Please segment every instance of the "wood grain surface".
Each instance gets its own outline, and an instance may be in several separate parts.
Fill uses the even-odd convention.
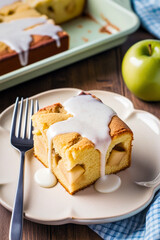
[[[135,108],[144,110],[149,112],[160,118],[160,102],[150,103],[152,102],[144,102],[135,97],[126,87],[121,76],[121,63],[125,53],[129,47],[138,41],[145,39],[154,38],[143,29],[139,29],[138,31],[128,37],[127,41],[123,45],[91,57],[66,67],[21,84],[6,90],[0,92],[0,110],[1,112],[10,105],[14,103],[17,96],[29,97],[36,94],[47,90],[59,88],[70,87],[79,88],[85,90],[90,90],[94,89],[112,91],[123,95],[130,99],[133,103]],[[47,226],[34,223],[24,219],[23,240],[52,240],[50,239],[58,240],[96,240],[101,239],[100,237],[86,226],[80,225],[70,224],[58,226]],[[8,240],[8,236],[11,213],[0,205],[0,240]]]

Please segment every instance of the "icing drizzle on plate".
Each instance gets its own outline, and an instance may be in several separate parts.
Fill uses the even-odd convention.
[[[68,113],[72,114],[73,116],[66,120],[55,123],[48,128],[47,133],[49,147],[48,156],[49,169],[51,170],[51,159],[53,138],[57,135],[66,133],[75,132],[79,133],[83,137],[90,139],[94,144],[95,148],[99,150],[101,154],[100,171],[100,177],[95,184],[95,189],[100,192],[111,192],[116,190],[120,185],[121,181],[118,176],[113,174],[105,176],[106,157],[106,153],[111,141],[111,138],[109,132],[109,128],[108,126],[112,118],[116,113],[112,109],[101,102],[94,98],[90,95],[80,95],[73,97],[66,101],[63,105],[65,109]]]
[[[37,171],[36,172],[34,176],[35,181],[42,187],[48,188],[51,187],[55,186],[57,184],[57,180],[56,178],[49,168],[42,168]]]

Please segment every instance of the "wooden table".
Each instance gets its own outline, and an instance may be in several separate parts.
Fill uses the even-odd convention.
[[[154,114],[158,117],[160,117],[160,102],[152,103],[148,102],[144,102],[138,99],[126,88],[121,75],[121,63],[124,55],[128,48],[136,42],[144,39],[153,38],[152,36],[142,29],[139,29],[136,33],[132,34],[124,44],[111,50],[104,52],[61,69],[47,74],[27,82],[3,91],[0,94],[0,110],[1,112],[10,105],[14,103],[17,96],[29,97],[38,93],[51,89],[70,87],[79,88],[85,90],[97,89],[111,91],[121,94],[129,98],[137,109],[142,109]],[[92,239],[96,240],[101,239],[100,237],[86,226],[70,224],[59,226],[47,226],[34,223],[24,219],[23,239],[28,240],[47,240],[51,239],[58,240],[88,240]],[[8,236],[11,213],[0,205],[0,240],[8,240]]]

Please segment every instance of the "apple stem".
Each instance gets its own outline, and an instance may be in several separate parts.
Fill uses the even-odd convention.
[[[150,57],[152,53],[151,45],[150,43],[148,46],[149,52]]]

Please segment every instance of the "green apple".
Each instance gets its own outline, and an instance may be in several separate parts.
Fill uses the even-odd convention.
[[[129,90],[134,93],[137,97],[143,100],[150,101],[160,101],[160,41],[156,40],[144,40],[135,44],[128,50],[123,59],[122,64],[122,75],[125,82]]]

